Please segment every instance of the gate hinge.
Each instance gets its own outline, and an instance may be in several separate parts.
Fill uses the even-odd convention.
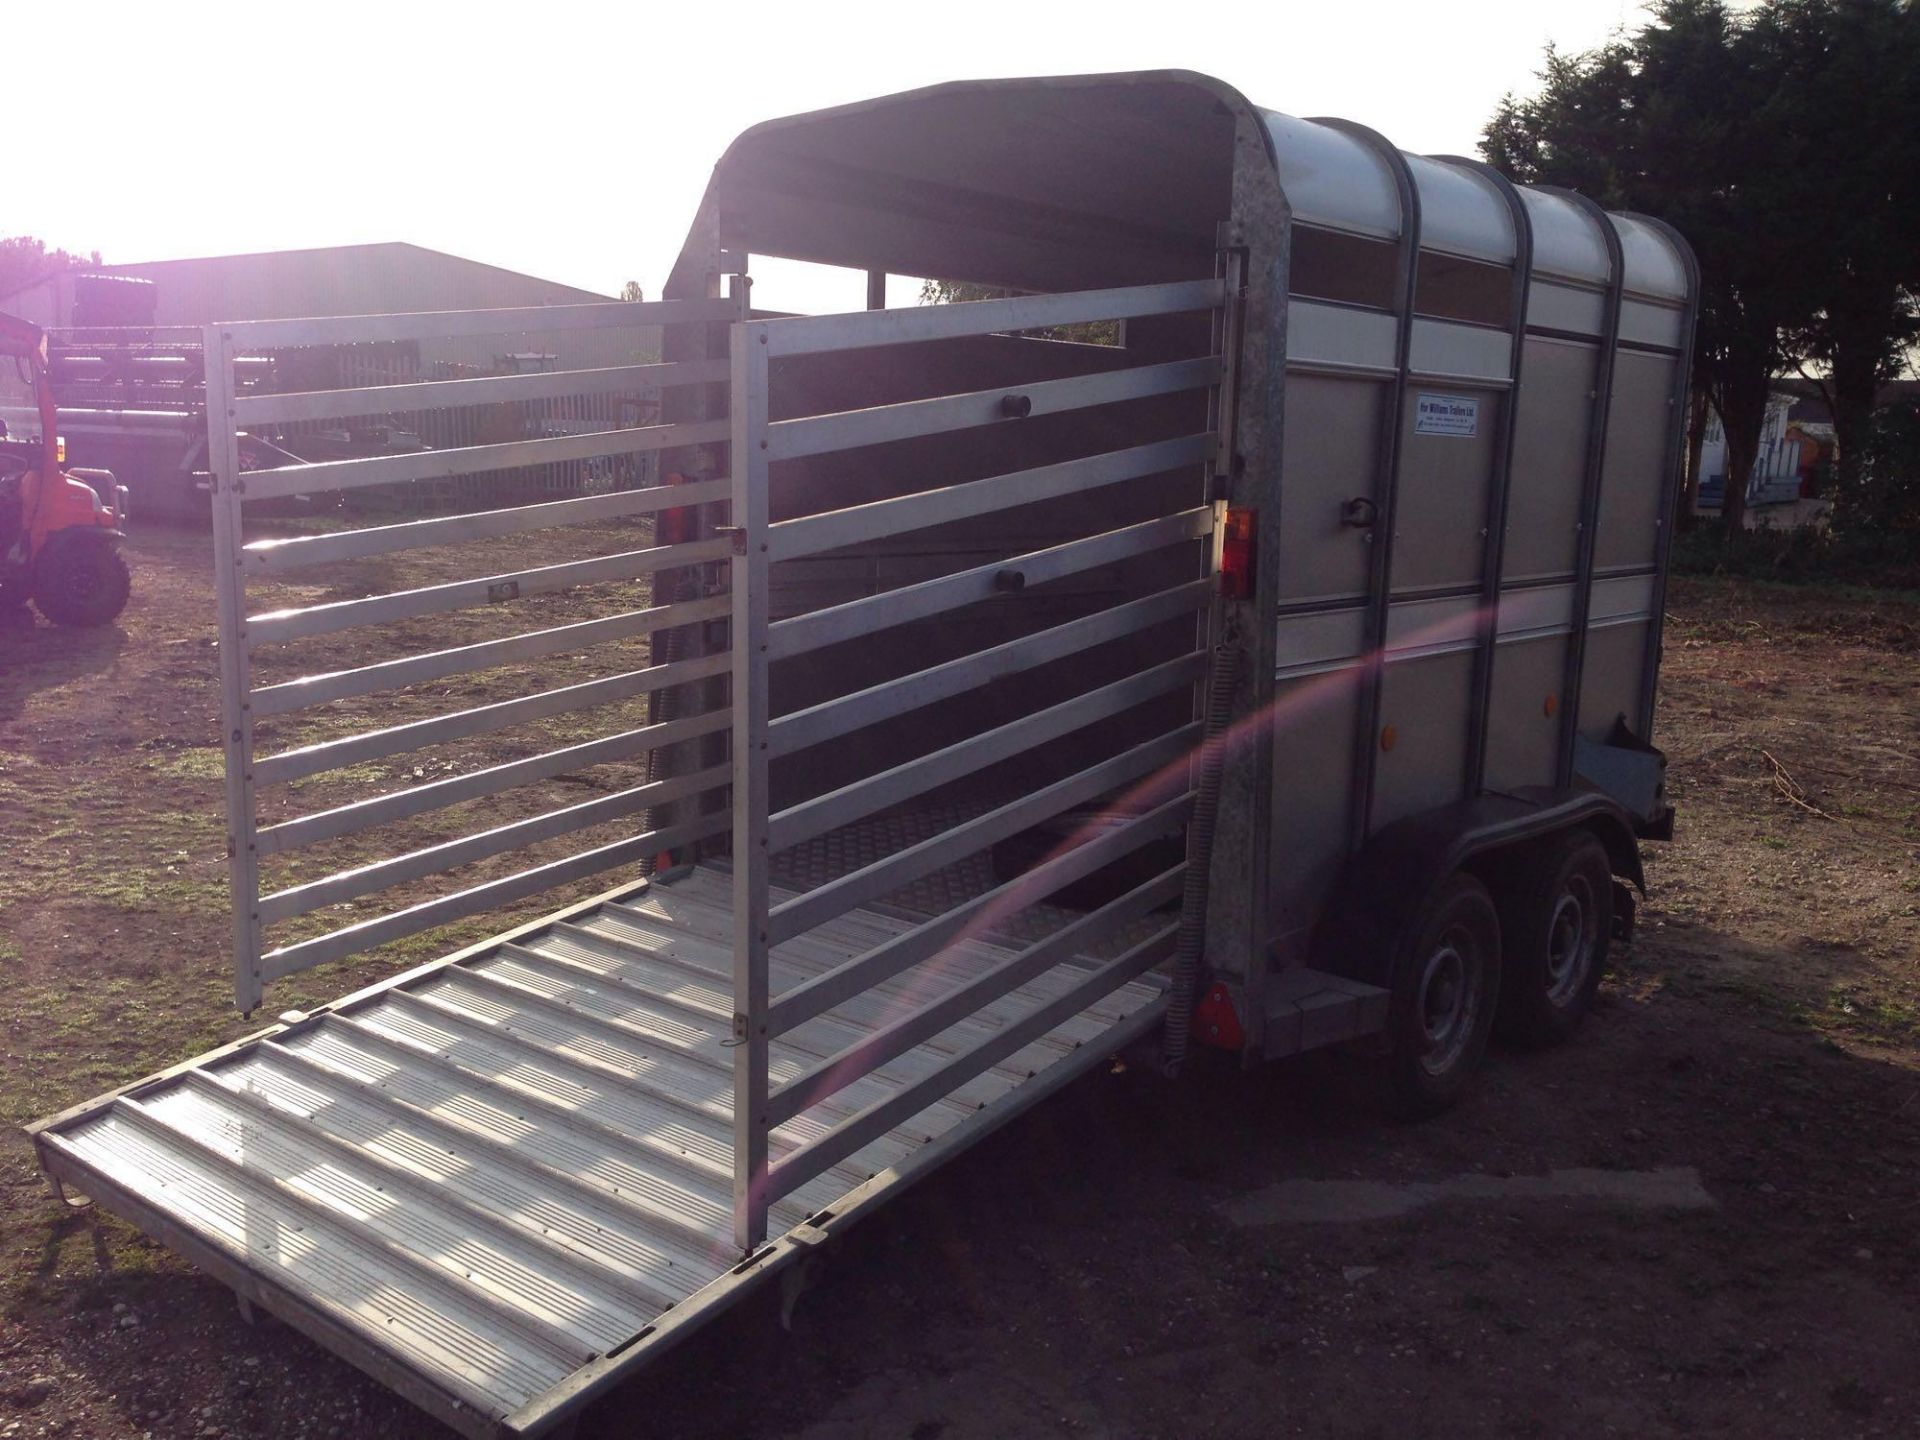
[[[749,1031],[749,1016],[736,1011],[732,1017],[731,1037],[722,1042],[722,1048],[734,1048],[747,1042]]]

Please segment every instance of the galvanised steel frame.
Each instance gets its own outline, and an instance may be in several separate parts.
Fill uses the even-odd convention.
[[[262,826],[258,819],[260,789],[722,675],[724,654],[646,666],[483,705],[450,704],[432,716],[260,754],[253,738],[256,720],[643,636],[727,614],[724,594],[634,609],[441,649],[415,651],[281,683],[256,684],[254,658],[273,645],[599,584],[629,581],[727,559],[726,541],[709,537],[256,614],[248,612],[247,581],[424,548],[644,516],[724,498],[726,477],[284,539],[247,541],[246,507],[279,499],[724,442],[727,420],[648,425],[242,472],[238,433],[290,422],[497,405],[571,394],[647,393],[723,380],[724,361],[693,361],[285,393],[235,393],[235,360],[307,347],[612,329],[644,336],[658,327],[739,320],[743,298],[217,324],[205,330],[208,443],[212,476],[236,1003],[251,1013],[271,980],[723,832],[724,815],[701,815],[269,948],[267,929],[312,912],[726,786],[725,766],[658,780],[263,893],[259,862],[304,847],[727,728],[724,708],[626,730]]]

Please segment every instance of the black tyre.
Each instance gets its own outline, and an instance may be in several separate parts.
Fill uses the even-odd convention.
[[[130,596],[131,578],[128,566],[116,546],[96,540],[78,540],[63,544],[53,543],[36,564],[33,592],[34,603],[47,620],[59,626],[96,627],[109,623],[120,614]]]
[[[1501,984],[1501,929],[1493,898],[1477,878],[1458,872],[1440,886],[1410,930],[1410,939],[1396,958],[1388,1022],[1387,1097],[1390,1108],[1406,1118],[1424,1118],[1449,1108],[1463,1096],[1485,1054]]]
[[[1497,900],[1505,946],[1505,971],[1496,1021],[1497,1033],[1507,1042],[1533,1049],[1563,1041],[1576,1029],[1589,1010],[1603,973],[1613,924],[1613,883],[1609,855],[1599,838],[1584,829],[1556,835],[1532,855],[1514,857],[1497,882]]]

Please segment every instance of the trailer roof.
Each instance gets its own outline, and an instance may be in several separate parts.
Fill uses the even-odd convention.
[[[1204,271],[1211,263],[1214,223],[1229,213],[1235,179],[1269,185],[1295,223],[1389,241],[1408,224],[1400,165],[1413,197],[1423,248],[1509,265],[1518,245],[1500,183],[1471,167],[1399,152],[1362,127],[1331,119],[1305,120],[1257,107],[1226,82],[1191,71],[1147,71],[1103,75],[956,82],[765,122],[743,133],[722,157],[668,293],[688,293],[714,242],[742,251],[1035,290],[1149,282]],[[1610,245],[1594,208],[1577,197],[1522,186],[1537,273],[1600,287],[1611,280]],[[1686,298],[1688,266],[1675,244],[1659,227],[1613,214],[1628,291],[1674,301]],[[1236,121],[1263,141],[1265,158],[1235,155]]]

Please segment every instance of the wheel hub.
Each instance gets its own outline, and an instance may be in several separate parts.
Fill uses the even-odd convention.
[[[1592,917],[1594,909],[1590,886],[1584,876],[1573,876],[1556,901],[1548,927],[1546,969],[1546,988],[1549,1001],[1558,1007],[1570,1004],[1578,997],[1591,970],[1596,947]]]
[[[1442,1074],[1453,1067],[1468,1047],[1477,1022],[1480,1003],[1480,968],[1474,961],[1475,946],[1472,937],[1459,930],[1450,930],[1431,952],[1424,963],[1418,998],[1418,1011],[1424,1041],[1422,1063],[1429,1073]]]

